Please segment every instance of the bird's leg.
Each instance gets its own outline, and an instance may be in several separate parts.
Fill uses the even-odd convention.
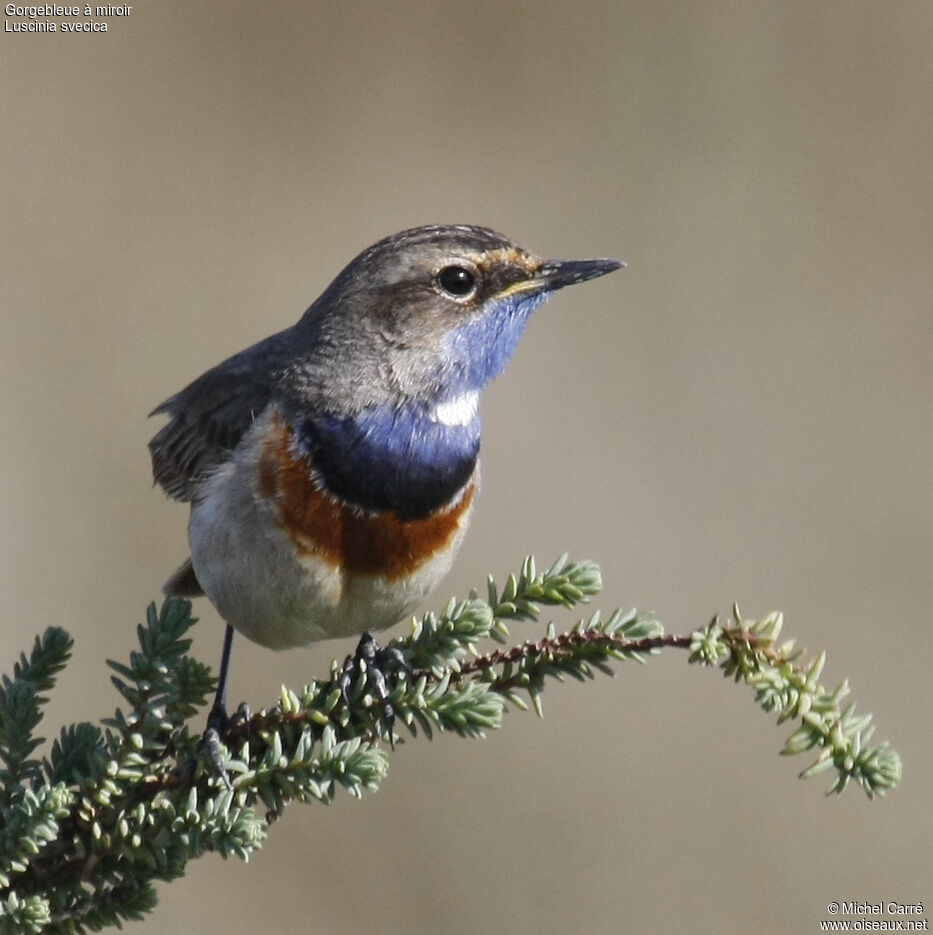
[[[227,682],[234,630],[228,623],[224,635],[217,689],[212,707],[207,720],[207,727],[199,744],[207,749],[214,774],[220,777],[228,789],[233,787],[222,761],[220,751],[220,736],[222,731],[226,729],[230,721],[226,709]]]
[[[390,692],[387,679],[390,672],[411,671],[401,650],[394,646],[380,647],[369,632],[364,632],[353,655],[347,657],[342,670],[339,685],[344,704],[350,705],[349,690],[360,673],[361,663],[365,663],[366,683],[372,690],[380,706],[381,712],[380,724],[394,750],[394,734],[395,710],[389,698]]]

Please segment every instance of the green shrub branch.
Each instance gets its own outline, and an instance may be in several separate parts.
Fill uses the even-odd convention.
[[[329,802],[341,789],[356,797],[378,788],[389,767],[382,713],[362,663],[345,697],[339,685],[343,667],[335,660],[328,675],[295,691],[283,687],[276,704],[254,713],[240,709],[222,733],[221,754],[232,788],[215,775],[199,738],[215,682],[209,667],[190,656],[191,604],[172,598],[149,608],[127,663],[108,662],[122,705],[99,725],[83,722],[63,727],[45,758],[35,758],[42,707],[72,649],[72,639],[60,628],[48,628],[0,685],[0,933],[83,933],[142,917],[156,906],[155,883],[183,876],[188,861],[210,851],[246,860],[264,842],[269,826],[291,802]],[[407,636],[391,641],[408,666],[392,676],[390,698],[399,729],[431,737],[436,730],[476,738],[500,727],[507,706],[542,711],[542,694],[548,679],[589,679],[623,661],[644,662],[664,649],[688,650],[690,663],[716,668],[751,687],[762,709],[796,725],[782,753],[816,752],[801,776],[831,773],[830,793],[840,793],[853,779],[870,796],[881,795],[900,781],[901,759],[885,743],[871,747],[871,715],[855,716],[846,681],[830,690],[820,684],[825,653],[808,662],[792,642],[778,643],[783,621],[777,612],[756,620],[743,619],[735,607],[730,622],[716,620],[688,635],[667,635],[654,614],[616,611],[604,619],[598,611],[563,633],[549,623],[542,638],[511,644],[509,624],[538,621],[543,606],[570,609],[587,602],[602,589],[598,566],[561,558],[544,571],[530,558],[500,588],[491,577],[481,598],[476,592],[414,622]],[[483,648],[491,639],[506,648]]]

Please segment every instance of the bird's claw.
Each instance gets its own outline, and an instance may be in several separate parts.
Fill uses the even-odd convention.
[[[215,704],[209,714],[206,729],[199,744],[199,750],[206,749],[213,774],[219,778],[228,789],[232,789],[232,783],[223,762],[221,751],[221,734],[227,730],[230,720],[225,709],[222,705]]]
[[[205,731],[198,745],[198,751],[206,749],[210,762],[213,775],[219,778],[229,790],[233,789],[232,781],[224,764],[221,752],[221,736],[232,726],[236,726],[248,723],[250,716],[250,709],[245,703],[241,703],[232,717],[228,716],[225,707],[221,704],[215,703],[209,714]]]
[[[339,689],[344,702],[349,708],[350,702],[349,692],[352,685],[359,676],[361,669],[361,663],[365,663],[366,683],[371,689],[380,707],[380,725],[389,740],[390,745],[394,750],[394,736],[395,710],[390,698],[388,679],[389,673],[401,671],[409,672],[410,668],[404,655],[398,647],[392,645],[381,647],[369,632],[363,632],[355,652],[345,660],[339,681]]]

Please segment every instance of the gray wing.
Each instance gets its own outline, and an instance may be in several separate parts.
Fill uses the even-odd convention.
[[[253,421],[269,404],[275,388],[273,377],[286,334],[282,332],[232,357],[205,373],[183,390],[161,403],[150,415],[167,414],[171,419],[149,442],[154,480],[173,498],[189,502],[195,497],[199,481],[228,459]]]

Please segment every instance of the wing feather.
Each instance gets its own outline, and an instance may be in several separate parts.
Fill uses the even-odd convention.
[[[282,332],[232,357],[208,371],[188,386],[156,407],[150,415],[167,414],[170,420],[149,442],[154,481],[171,497],[183,501],[193,501],[201,481],[229,458],[254,420],[270,404],[275,386],[273,377],[278,356],[286,342],[286,332]]]

